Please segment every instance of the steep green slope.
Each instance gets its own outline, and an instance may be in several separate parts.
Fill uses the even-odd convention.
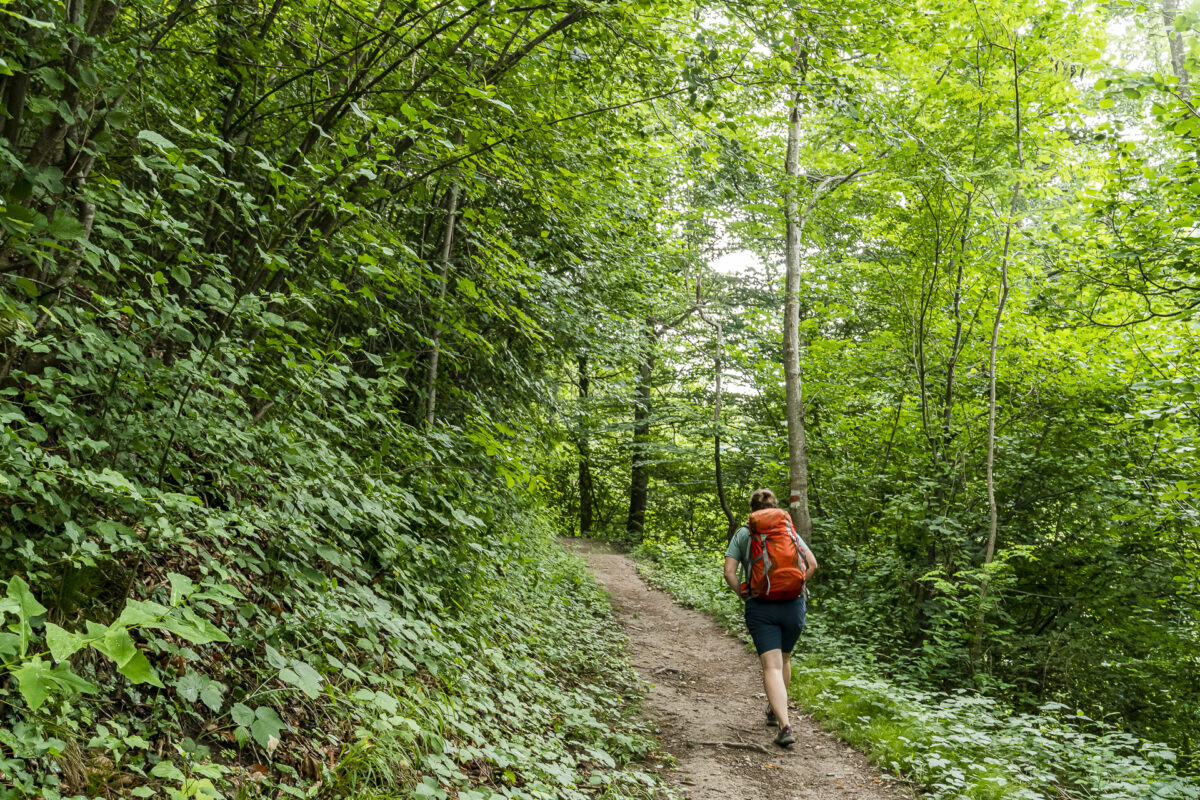
[[[34,674],[56,642],[45,613],[33,616],[26,657],[8,657],[1,770],[7,777],[3,797],[279,796],[482,797],[544,798],[645,796],[653,786],[653,779],[626,766],[653,745],[631,714],[639,690],[603,598],[577,560],[564,556],[535,517],[527,516],[494,527],[495,536],[459,552],[440,544],[409,539],[411,550],[382,575],[338,568],[347,551],[325,545],[325,556],[282,555],[271,564],[274,575],[257,576],[224,553],[164,551],[161,560],[179,569],[168,582],[155,580],[156,567],[134,577],[148,601],[179,602],[165,631],[154,621],[132,627],[140,668],[118,667],[110,632],[42,678]],[[232,641],[188,647],[186,619],[194,611],[215,618]],[[59,604],[49,618],[71,626]],[[33,710],[39,684],[49,696]],[[7,605],[10,622],[23,612]]]
[[[671,164],[668,137],[643,133],[649,114],[636,100],[675,80],[660,68],[671,33],[642,19],[655,6],[492,3],[189,3],[32,0],[0,6],[0,589],[0,797],[254,796],[395,794],[534,797],[642,793],[645,781],[622,766],[650,745],[625,715],[636,690],[589,582],[555,551],[546,528],[541,470],[553,446],[555,379],[583,341],[633,308],[666,270],[649,258]]]

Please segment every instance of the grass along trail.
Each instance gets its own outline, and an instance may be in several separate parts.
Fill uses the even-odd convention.
[[[834,798],[865,798],[869,800],[896,800],[910,796],[900,787],[886,781],[860,755],[801,713],[792,713],[796,743],[787,751],[772,744],[774,729],[765,726],[763,712],[765,706],[757,657],[707,615],[678,606],[668,595],[645,584],[630,559],[603,543],[569,540],[565,544],[580,553],[611,597],[616,617],[629,636],[630,659],[650,688],[645,701],[645,713],[660,729],[663,751],[674,757],[675,766],[662,768],[662,777],[689,800],[824,800]]]

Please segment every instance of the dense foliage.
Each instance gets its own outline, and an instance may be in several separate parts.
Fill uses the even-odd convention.
[[[825,612],[829,601],[819,604],[792,667],[791,696],[846,740],[862,748],[876,762],[910,781],[931,797],[1030,800],[1068,796],[1123,800],[1200,797],[1200,786],[1176,773],[1174,751],[1160,744],[1145,742],[1116,726],[1090,718],[1052,700],[1021,714],[992,698],[961,688],[948,692],[934,692],[912,685],[911,675],[902,683],[879,676],[874,654],[837,634]],[[642,546],[648,579],[685,604],[714,613],[730,629],[745,636],[741,604],[712,577],[720,568],[720,558],[678,544]]]
[[[1200,650],[1196,436],[1197,319],[1194,109],[1189,82],[1197,65],[1196,14],[1171,8],[1010,3],[941,3],[890,9],[881,21],[854,3],[788,14],[747,3],[730,7],[731,19],[709,21],[710,35],[727,44],[754,40],[759,80],[722,94],[723,113],[737,121],[694,132],[695,157],[710,165],[680,192],[689,212],[680,237],[703,280],[695,292],[696,313],[656,336],[647,391],[652,413],[625,459],[629,415],[601,402],[630,391],[626,384],[592,385],[588,402],[594,518],[615,521],[608,534],[628,541],[689,542],[709,552],[722,551],[729,527],[721,496],[730,497],[734,521],[746,513],[745,496],[755,486],[789,487],[781,343],[784,121],[793,103],[802,115],[803,284],[800,293],[809,492],[828,629],[861,645],[925,690],[977,689],[1020,710],[1057,702],[1174,749],[1185,772],[1197,771]],[[650,464],[644,529],[622,514],[639,456]],[[565,494],[582,485],[568,460],[559,478]],[[989,446],[989,414],[995,409],[995,448]],[[725,386],[716,420],[718,371]]]
[[[560,562],[537,507],[554,369],[657,274],[648,258],[669,161],[640,98],[680,91],[656,51],[668,32],[642,18],[653,6],[552,3],[190,3],[34,0],[0,6],[0,344],[0,535],[5,594],[0,610],[0,795],[7,797],[369,795],[556,797],[641,794],[649,782],[621,766],[648,746],[625,705],[637,692],[596,593],[574,565]]]
[[[588,780],[618,796],[646,788],[625,761],[648,748],[619,698],[635,693],[590,584],[553,552],[550,527],[653,545],[678,540],[719,553],[751,487],[788,485],[781,338],[783,197],[800,217],[802,373],[810,491],[825,629],[920,694],[967,688],[1023,713],[1057,702],[1161,746],[1154,758],[1196,772],[1200,658],[1196,268],[1196,14],[1188,9],[1020,0],[866,3],[448,2],[9,0],[0,4],[0,619],[0,790],[12,796],[354,793],[563,796]],[[799,177],[782,179],[788,115],[798,138]],[[1091,791],[1095,786],[1067,770],[1058,779]]]

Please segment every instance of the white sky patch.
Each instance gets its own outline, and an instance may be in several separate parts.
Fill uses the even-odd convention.
[[[742,276],[763,270],[763,264],[760,258],[749,250],[739,249],[726,252],[709,263],[712,269],[720,274]]]

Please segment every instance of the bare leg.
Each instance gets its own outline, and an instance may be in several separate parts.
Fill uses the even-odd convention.
[[[777,719],[781,729],[788,727],[790,723],[788,714],[787,693],[787,685],[784,680],[784,666],[785,662],[781,650],[775,649],[761,654],[760,659],[763,669],[763,683],[768,702]],[[790,663],[787,669],[790,675]]]
[[[790,693],[791,667],[790,662],[791,652],[782,653],[782,677],[785,689],[785,694]]]

